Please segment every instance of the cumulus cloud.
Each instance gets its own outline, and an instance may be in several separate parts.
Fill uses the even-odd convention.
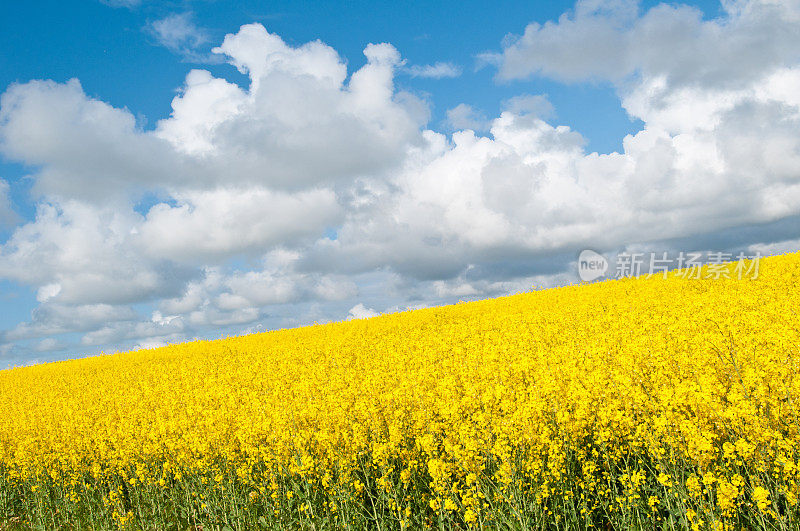
[[[429,131],[427,148],[409,152],[406,169],[396,179],[398,193],[371,197],[377,211],[388,212],[381,222],[350,217],[335,242],[320,242],[310,256],[315,263],[338,264],[351,270],[389,264],[397,271],[420,280],[441,279],[441,293],[468,293],[470,282],[452,283],[468,267],[475,266],[472,275],[496,276],[515,271],[513,263],[586,247],[614,248],[640,242],[694,238],[735,227],[774,222],[797,215],[800,196],[800,106],[797,101],[800,58],[795,54],[792,6],[756,2],[728,4],[722,19],[705,21],[691,8],[661,5],[641,15],[635,2],[579,2],[573,12],[546,26],[530,25],[524,37],[509,44],[497,57],[500,77],[510,78],[541,74],[565,80],[607,79],[617,83],[624,109],[645,123],[643,130],[624,139],[622,153],[586,153],[581,135],[567,127],[547,123],[554,110],[545,97],[524,95],[506,101],[501,116],[492,120],[487,137],[463,130],[448,138]],[[749,71],[736,61],[726,61],[723,50],[705,47],[709,35],[753,44]],[[464,104],[448,112],[451,127],[478,130],[481,125],[474,110]],[[656,57],[673,57],[654,44],[640,43],[658,34],[665,39],[674,32],[679,57],[661,65]],[[696,31],[690,35],[677,31],[692,22]],[[639,55],[642,47],[653,46],[652,55]],[[607,61],[597,61],[591,54],[602,54]]]
[[[39,168],[34,185],[34,194],[106,202],[110,199],[126,198],[128,194],[145,189],[157,188],[160,183],[188,178],[188,173],[180,172],[179,163],[168,143],[150,134],[144,134],[137,128],[135,118],[129,111],[115,108],[106,103],[86,96],[78,80],[73,79],[63,84],[45,80],[11,85],[0,98],[0,151],[6,158]]]
[[[356,294],[354,282],[324,274],[267,270],[208,274],[214,264],[224,264],[237,256],[257,258],[277,248],[307,245],[341,222],[346,211],[337,190],[365,177],[382,176],[400,165],[407,147],[421,141],[420,126],[428,117],[421,100],[394,90],[392,78],[401,59],[396,49],[384,43],[366,47],[367,64],[350,76],[336,51],[317,41],[294,49],[256,24],[228,36],[216,52],[250,75],[251,85],[244,89],[199,69],[191,71],[181,92],[173,102],[173,114],[151,131],[141,131],[131,113],[87,96],[76,79],[65,84],[39,80],[10,86],[0,99],[0,150],[5,157],[34,167],[33,194],[40,200],[35,219],[19,227],[0,247],[0,276],[33,287],[43,310],[7,335],[7,340],[88,330],[81,344],[93,345],[132,338],[167,337],[205,327],[250,323],[261,316],[258,306],[310,299],[336,301]],[[60,322],[49,309],[105,304],[111,320],[128,305],[158,302],[180,319],[170,324],[125,319],[103,326],[84,311],[76,321]],[[141,213],[134,206],[144,192],[165,198]],[[1,199],[5,200],[8,188],[3,182]],[[208,283],[218,276],[226,276],[213,286]]]
[[[637,0],[617,0],[610,2],[579,0],[573,11],[545,24],[532,23],[527,26],[523,35],[511,41],[500,54],[490,54],[483,57],[499,65],[498,76],[502,79],[522,78],[537,74],[569,81],[600,79],[619,81],[632,74],[648,78],[664,77],[671,85],[692,85],[730,88],[745,84],[778,68],[797,62],[800,52],[800,37],[797,31],[800,9],[796,2],[775,2],[768,0],[734,0],[723,2],[724,16],[707,21],[698,8],[677,4],[658,4],[642,14]]]
[[[16,227],[0,248],[0,276],[32,288],[40,304],[29,321],[3,333],[0,348],[7,357],[10,349],[71,348],[63,335],[80,333],[80,348],[156,345],[195,337],[375,314],[374,308],[405,308],[496,295],[567,282],[575,276],[571,265],[582,247],[608,251],[635,245],[730,245],[729,231],[737,232],[736,245],[767,250],[796,247],[800,202],[800,59],[793,54],[797,11],[792,3],[726,2],[722,18],[709,20],[686,6],[660,5],[643,12],[634,1],[583,1],[556,22],[529,26],[524,35],[491,57],[503,79],[542,75],[569,81],[600,79],[614,83],[626,112],[644,122],[643,130],[624,138],[620,153],[588,153],[581,133],[555,121],[555,110],[544,95],[522,93],[502,103],[500,115],[489,118],[464,103],[447,111],[446,134],[428,128],[425,101],[396,88],[395,77],[404,67],[400,52],[385,42],[365,47],[366,65],[352,72],[334,49],[318,41],[293,47],[258,24],[244,26],[212,51],[250,79],[243,87],[204,70],[191,70],[173,102],[171,115],[146,132],[128,111],[87,96],[78,82],[37,81],[9,86],[0,100],[0,154],[32,167],[33,194],[38,203],[36,217]],[[711,36],[745,54],[741,62],[727,61],[728,52],[710,42]],[[780,225],[781,231],[742,232],[743,227]],[[665,42],[672,42],[675,54],[663,54]]]
[[[213,77],[207,72],[196,71],[189,74],[183,93],[174,100],[172,117],[158,124],[156,136],[167,141],[178,151],[202,160],[210,179],[230,186],[230,179],[276,188],[294,190],[352,180],[354,176],[380,174],[400,164],[407,148],[420,140],[419,128],[428,117],[418,98],[394,91],[393,77],[401,61],[399,53],[389,44],[374,44],[366,47],[367,64],[347,77],[346,65],[333,49],[317,41],[293,48],[260,25],[249,25],[225,37],[223,44],[213,50],[250,77],[250,87],[246,92],[233,84]]]
[[[198,262],[202,263],[243,253],[257,255],[274,246],[286,243],[300,244],[305,239],[318,237],[326,227],[338,224],[344,216],[332,190],[314,189],[291,194],[259,188],[241,189],[223,188],[176,194],[174,206],[161,202],[150,209],[138,230],[138,238],[143,242],[142,251],[150,256],[178,261]]]
[[[171,261],[153,260],[145,256],[134,229],[142,220],[132,209],[102,208],[72,200],[59,205],[40,203],[35,220],[19,227],[0,249],[0,276],[38,288],[37,297],[40,302],[57,301],[63,304],[120,304],[138,302],[178,291],[191,274]]]
[[[387,214],[378,222],[349,218],[335,242],[319,242],[320,262],[367,268],[390,264],[398,271],[421,279],[451,276],[470,264],[505,263],[517,259],[594,246],[612,248],[628,242],[671,239],[748,224],[769,222],[800,213],[800,165],[797,160],[799,120],[780,113],[782,125],[776,130],[767,106],[751,102],[722,114],[719,124],[711,130],[698,130],[673,136],[659,128],[647,129],[624,140],[624,152],[605,155],[584,153],[582,137],[568,128],[552,126],[538,118],[506,112],[493,122],[490,139],[467,132],[453,134],[452,144],[439,135],[431,134],[431,149],[398,178],[400,193],[384,207],[385,197],[373,198],[377,211]],[[341,254],[348,257],[331,260],[329,256]]]

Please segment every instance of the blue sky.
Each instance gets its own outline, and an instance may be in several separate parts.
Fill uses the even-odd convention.
[[[8,363],[20,363],[383,312],[514,292],[534,282],[553,285],[574,280],[574,256],[587,246],[610,253],[629,248],[674,250],[685,247],[793,250],[797,233],[796,99],[800,47],[797,3],[748,0],[668,4],[627,0],[566,2],[417,2],[272,2],[88,0],[84,2],[7,3],[0,11],[0,264],[0,353]]]

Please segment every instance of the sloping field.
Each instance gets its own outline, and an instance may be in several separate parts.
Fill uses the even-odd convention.
[[[468,528],[604,528],[797,529],[800,523],[798,474],[800,371],[800,253],[761,260],[757,279],[639,278],[546,290],[484,301],[345,322],[1,371],[0,381],[0,522],[26,528],[220,528]]]

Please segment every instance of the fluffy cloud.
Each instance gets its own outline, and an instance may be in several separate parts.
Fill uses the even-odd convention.
[[[80,333],[79,348],[162,344],[194,337],[352,317],[564,283],[575,277],[571,268],[578,251],[587,247],[609,252],[623,247],[728,245],[764,250],[796,246],[800,199],[800,58],[796,54],[797,3],[727,2],[721,19],[707,20],[690,7],[659,5],[642,14],[635,2],[582,2],[556,22],[528,27],[524,35],[491,57],[504,80],[544,74],[562,80],[604,79],[615,84],[627,113],[645,122],[642,131],[624,138],[621,153],[587,153],[581,133],[554,122],[554,109],[544,95],[521,94],[504,102],[500,115],[490,119],[463,103],[447,112],[450,135],[426,128],[429,112],[421,99],[396,89],[393,77],[404,68],[400,53],[387,43],[365,47],[366,64],[352,73],[334,49],[318,41],[292,47],[259,25],[244,26],[213,50],[250,79],[244,87],[202,70],[192,70],[172,104],[172,113],[152,130],[142,130],[128,111],[86,96],[77,80],[62,84],[40,81],[10,86],[0,101],[0,153],[35,168],[32,176],[38,205],[36,218],[18,227],[0,247],[0,276],[33,288],[40,304],[30,321],[4,333],[0,347],[38,340],[29,350],[70,349],[66,334]],[[712,37],[742,53],[742,61],[727,61],[728,53]],[[740,231],[742,227],[779,227],[780,231]]]
[[[633,74],[648,78],[665,77],[670,84],[728,88],[750,83],[755,79],[788,64],[795,64],[800,56],[800,34],[796,31],[800,17],[800,6],[796,1],[748,0],[723,1],[724,14],[720,19],[706,20],[699,9],[681,4],[658,4],[640,16],[639,2],[635,0],[616,0],[612,2],[593,0],[579,0],[572,13],[563,15],[555,22],[529,24],[522,35],[505,48],[501,54],[486,54],[484,59],[500,64],[498,75],[503,79],[522,78],[537,74],[569,81],[600,79],[620,81]]]
[[[179,290],[190,273],[170,261],[152,260],[143,254],[134,230],[142,219],[132,210],[110,206],[102,208],[72,200],[59,205],[40,203],[35,220],[18,228],[6,243],[0,246],[0,276],[36,287],[38,291],[37,297],[41,302],[56,301],[62,304],[120,304],[138,302]]]
[[[203,58],[198,52],[199,48],[210,40],[205,31],[194,24],[191,12],[172,14],[164,18],[153,21],[147,25],[146,29],[156,40],[159,44],[189,60],[198,60]]]
[[[292,48],[259,25],[247,25],[234,35],[228,35],[214,53],[226,55],[233,65],[250,76],[250,88],[246,91],[231,83],[212,77],[208,72],[194,71],[189,74],[182,94],[174,99],[172,117],[157,124],[156,136],[169,142],[177,151],[201,160],[209,178],[219,184],[230,185],[233,179],[241,183],[293,190],[350,181],[356,176],[381,174],[400,163],[408,146],[420,142],[419,128],[428,117],[423,104],[412,95],[394,92],[393,75],[401,61],[399,53],[389,44],[369,45],[364,52],[368,63],[348,78],[346,66],[334,50],[318,41]]]
[[[299,245],[306,239],[319,237],[326,227],[337,225],[344,217],[334,193],[327,189],[315,189],[289,194],[260,188],[240,189],[223,188],[212,190],[175,194],[175,205],[160,203],[150,209],[138,230],[138,237],[143,242],[142,252],[154,257],[189,262],[205,262],[244,253],[257,255],[274,246],[288,243]]]
[[[154,188],[165,182],[177,182],[182,178],[188,178],[188,173],[180,170],[179,161],[168,143],[152,135],[143,133],[137,128],[134,116],[126,110],[115,108],[106,103],[86,96],[78,80],[71,80],[63,85],[48,80],[11,85],[0,98],[0,151],[6,158],[39,168],[35,181],[34,192],[40,195],[105,202],[110,198],[119,199],[143,189]]]

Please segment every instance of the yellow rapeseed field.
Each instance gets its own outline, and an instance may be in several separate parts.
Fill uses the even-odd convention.
[[[757,278],[637,278],[537,291],[484,301],[385,315],[371,319],[329,324],[0,371],[0,528],[181,529],[375,528],[654,529],[799,529],[800,438],[797,401],[800,389],[800,253],[762,259]]]

